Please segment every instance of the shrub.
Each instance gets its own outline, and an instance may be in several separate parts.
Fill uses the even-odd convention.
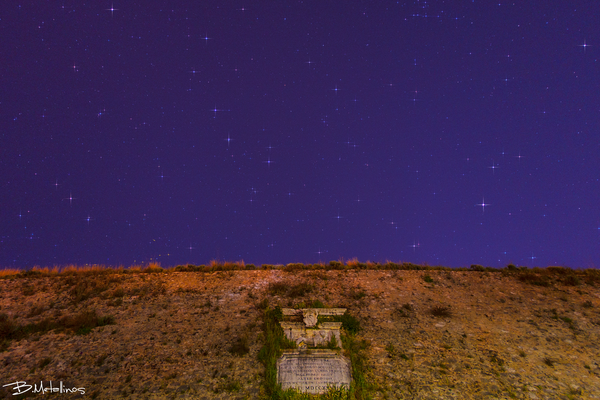
[[[305,295],[313,291],[314,286],[308,283],[304,282],[296,284],[291,284],[288,282],[274,282],[269,285],[268,289],[268,293],[272,295],[276,295],[285,296],[292,298],[300,297]]]
[[[335,270],[339,270],[344,269],[344,264],[338,261],[330,261],[329,264],[329,269]]]
[[[310,307],[311,308],[324,308],[326,307],[324,303],[323,303],[319,300],[314,300],[310,302],[309,301]]]
[[[46,357],[41,360],[40,360],[39,364],[39,368],[42,369],[48,365],[52,362],[52,359],[50,357]]]
[[[248,337],[245,335],[242,336],[237,338],[233,344],[229,347],[228,351],[232,354],[240,357],[246,355],[249,351],[248,341]]]
[[[581,283],[581,281],[577,276],[573,275],[567,275],[562,281],[562,282],[564,285],[573,286],[579,286]]]
[[[351,385],[350,395],[355,397],[351,397],[349,398],[362,399],[370,398],[367,393],[370,386],[366,379],[366,375],[368,368],[366,352],[370,344],[367,340],[359,339],[353,335],[341,335],[344,351],[344,355],[350,359],[351,363],[353,381]]]
[[[263,300],[257,303],[256,307],[261,310],[264,310],[268,308],[269,303],[267,298],[264,298]]]
[[[475,264],[474,264],[470,266],[470,270],[482,272],[485,270],[483,266]]]
[[[518,275],[518,279],[522,282],[527,283],[534,285],[546,287],[550,286],[550,282],[549,282],[547,277],[543,277],[537,274],[529,272],[525,272]]]
[[[340,317],[340,322],[342,322],[342,328],[346,330],[349,334],[353,335],[357,334],[360,330],[360,324],[358,320],[347,311]]]
[[[289,263],[291,264],[287,264],[284,268],[284,271],[289,272],[291,272],[305,269],[305,268],[304,264],[298,263]]]
[[[242,386],[240,382],[233,380],[227,379],[227,380],[218,385],[218,386],[214,392],[219,393],[223,391],[230,392],[238,392],[241,390]]]
[[[339,349],[339,348],[336,337],[333,335],[332,335],[329,342],[326,344],[327,349],[334,350]]]
[[[280,389],[277,384],[277,373],[276,366],[277,360],[281,355],[282,349],[295,347],[295,343],[288,340],[278,322],[284,317],[281,309],[278,305],[275,309],[266,309],[264,315],[264,331],[265,337],[263,347],[259,350],[258,358],[265,367],[265,375],[267,394],[270,396],[276,396],[280,393]]]
[[[365,297],[366,297],[366,292],[363,290],[359,288],[351,288],[349,292],[349,296],[354,300],[359,300]]]
[[[294,298],[303,296],[313,291],[314,287],[314,286],[308,283],[304,282],[305,283],[301,283],[291,286],[291,287],[288,293],[288,296]]]
[[[573,270],[569,268],[560,266],[548,266],[545,270],[549,273],[553,273],[559,275],[568,275],[573,273]]]
[[[435,316],[438,317],[450,317],[452,314],[450,308],[446,306],[435,306],[431,308],[430,313]]]

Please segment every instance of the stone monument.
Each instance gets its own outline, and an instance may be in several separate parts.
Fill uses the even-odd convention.
[[[296,343],[297,349],[293,350],[285,350],[277,363],[277,379],[283,390],[293,388],[299,391],[314,394],[326,392],[329,387],[349,388],[351,380],[351,365],[349,360],[340,354],[342,344],[340,334],[341,322],[319,322],[319,316],[342,316],[347,309],[335,308],[316,308],[294,309],[287,308],[283,310],[284,320],[280,324],[287,338]]]

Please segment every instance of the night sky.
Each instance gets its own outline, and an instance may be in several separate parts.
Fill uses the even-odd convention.
[[[596,1],[483,1],[477,0],[394,2],[386,1],[69,1],[1,2],[0,17],[0,268],[79,264],[129,265],[158,261],[163,267],[189,263],[206,264],[212,259],[260,264],[311,263],[357,257],[361,261],[400,261],[457,267],[478,264],[500,268],[506,265],[596,267],[600,265],[600,4]]]

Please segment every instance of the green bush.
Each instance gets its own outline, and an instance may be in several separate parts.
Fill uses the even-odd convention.
[[[329,264],[329,269],[336,270],[340,270],[344,269],[344,264],[338,261],[330,261]]]
[[[278,306],[273,309],[266,308],[264,315],[264,323],[263,327],[265,336],[263,345],[258,354],[259,361],[265,366],[265,385],[268,396],[279,396],[281,392],[280,388],[277,384],[277,376],[276,365],[277,359],[282,355],[282,349],[291,348],[295,348],[295,343],[288,340],[278,322],[283,319],[282,308]],[[276,399],[281,397],[272,397]]]
[[[342,322],[342,328],[346,330],[349,334],[354,335],[356,335],[360,330],[360,324],[358,320],[347,311],[341,316],[341,318],[339,322]]]

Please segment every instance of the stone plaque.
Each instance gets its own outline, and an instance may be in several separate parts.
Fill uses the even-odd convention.
[[[347,389],[350,387],[351,377],[351,363],[347,358],[327,350],[312,350],[307,352],[303,352],[293,351],[284,353],[277,363],[277,370],[278,382],[281,386],[283,390],[293,388],[301,392],[315,394],[327,392],[328,387],[334,386],[338,388],[343,387]]]

